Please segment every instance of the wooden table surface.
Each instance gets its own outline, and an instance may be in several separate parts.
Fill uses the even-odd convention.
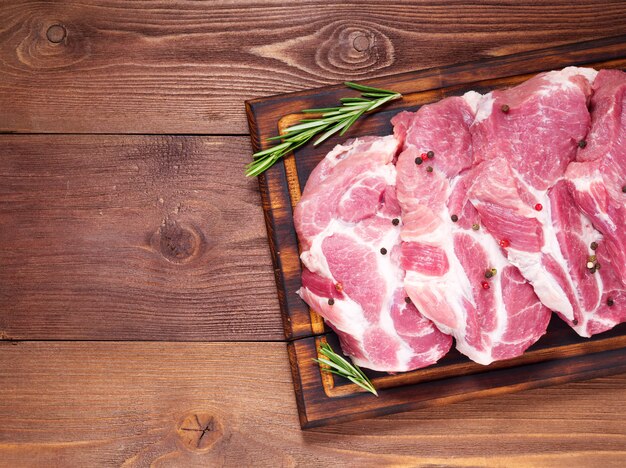
[[[496,1],[344,2],[226,1],[218,2],[36,1],[0,0],[0,465],[5,466],[422,466],[622,466],[626,457],[626,374],[311,430],[300,431],[257,184],[242,175],[251,152],[243,100],[355,79],[366,78],[620,34],[626,31],[625,1]]]

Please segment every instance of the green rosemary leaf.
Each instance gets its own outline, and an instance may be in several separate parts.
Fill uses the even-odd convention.
[[[253,156],[255,159],[263,156],[277,152],[284,148],[286,148],[290,145],[287,143],[283,143],[278,145],[271,148],[266,149],[266,150],[255,153]]]
[[[373,385],[368,381],[366,382],[358,378],[352,377],[347,377],[348,379],[349,380],[367,391],[371,392],[372,393],[376,396],[378,397],[378,393]]]
[[[373,99],[383,98],[391,95],[387,93],[362,93],[362,96],[369,98],[375,98]]]
[[[324,364],[329,367],[328,371],[331,372],[338,372],[344,374],[350,372],[346,368],[338,365],[331,361],[327,359],[321,358],[319,358],[315,361],[322,364]]]
[[[318,108],[306,109],[299,111],[302,113],[318,113],[320,114],[326,112],[335,111],[341,109],[341,107],[332,107],[330,108]]]
[[[338,107],[307,109],[300,112],[311,114],[320,114],[320,117],[302,119],[296,124],[285,129],[283,134],[268,138],[267,141],[283,141],[276,145],[261,151],[254,153],[252,162],[247,165],[245,172],[247,176],[256,176],[262,173],[283,157],[305,144],[318,134],[322,134],[314,141],[314,145],[318,145],[337,133],[343,135],[361,115],[371,112],[390,101],[400,99],[402,95],[393,91],[370,87],[346,81],[345,85],[362,93],[361,97],[346,97],[340,99],[342,105]]]
[[[340,99],[341,102],[346,104],[355,103],[363,103],[370,102],[369,99],[356,97],[348,97],[344,98]]]
[[[349,362],[345,359],[334,352],[331,346],[327,343],[320,344],[320,353],[323,357],[312,360],[318,363],[322,364],[327,367],[322,367],[322,371],[331,373],[347,379],[362,388],[378,396],[378,394],[372,383],[359,367]]]
[[[278,135],[273,137],[269,137],[265,140],[269,141],[273,141],[282,140],[284,139],[286,135]],[[274,147],[270,148],[268,148],[268,150],[272,150]],[[254,153],[257,154],[259,153]],[[267,151],[266,149],[265,151]]]
[[[352,115],[360,109],[357,108],[347,108],[340,111],[336,111],[323,114],[324,120],[331,122],[341,120],[347,116]]]
[[[371,106],[368,108],[368,112],[370,112],[390,101],[396,99],[400,97],[400,95],[390,95],[377,101]]]
[[[348,122],[349,121],[344,121],[338,123],[327,131],[320,137],[314,142],[314,146],[316,146],[320,144],[334,134],[338,132],[343,128],[345,127]]]
[[[362,92],[370,93],[393,94],[397,94],[393,91],[387,90],[379,88],[372,87],[351,82],[344,82],[344,85],[348,87]]]
[[[297,124],[286,128],[284,132],[290,133],[308,129],[315,127],[321,127],[326,126],[327,122],[323,120],[313,120],[309,122]]]
[[[260,174],[270,167],[275,163],[276,158],[272,156],[272,157],[260,160],[256,165],[256,160],[248,164],[246,170],[246,176],[256,176]]]
[[[336,364],[345,368],[349,369],[352,365],[351,363],[341,356],[335,353],[332,349],[328,343],[324,343],[321,347],[321,351],[331,360]]]
[[[337,121],[344,120],[345,113],[341,115],[330,116],[326,118],[319,120],[315,120],[315,122],[311,122],[303,124],[298,124],[288,127],[284,131],[287,133],[296,133],[307,130],[311,129],[318,128],[318,132],[322,130],[325,126]]]
[[[345,133],[352,125],[358,118],[366,112],[365,108],[364,110],[363,110],[356,114],[348,121],[346,125],[342,130],[339,135],[343,136]]]

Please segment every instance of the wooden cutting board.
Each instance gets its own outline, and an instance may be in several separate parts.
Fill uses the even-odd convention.
[[[483,93],[493,89],[515,85],[542,71],[562,68],[569,65],[626,69],[626,35],[617,37],[573,44],[468,63],[377,78],[363,84],[401,92],[404,98],[357,122],[344,137],[334,137],[318,147],[307,145],[259,177],[264,211],[300,418],[302,429],[353,419],[386,414],[438,404],[601,376],[626,371],[626,323],[590,339],[581,338],[554,314],[547,333],[521,357],[484,366],[474,363],[454,350],[433,367],[393,375],[366,371],[381,395],[377,398],[345,380],[323,372],[312,359],[318,356],[318,345],[327,340],[337,352],[339,348],[337,337],[324,324],[320,316],[306,305],[294,292],[300,287],[301,268],[297,238],[293,223],[293,210],[312,170],[333,146],[351,137],[366,135],[386,135],[392,133],[390,118],[401,110],[416,110],[422,105],[471,90]],[[265,141],[302,117],[301,109],[336,106],[340,97],[356,95],[341,84],[312,90],[247,101],[246,107],[253,147],[257,151],[271,146]]]

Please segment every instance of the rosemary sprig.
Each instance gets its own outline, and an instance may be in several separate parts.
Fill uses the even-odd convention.
[[[334,352],[331,346],[327,343],[322,343],[320,346],[320,353],[326,358],[312,359],[316,362],[328,366],[322,368],[323,371],[332,373],[338,375],[347,379],[364,389],[378,396],[377,392],[371,381],[369,379],[358,366],[349,362],[345,359]]]
[[[280,144],[253,154],[253,161],[246,166],[246,175],[250,177],[257,176],[267,170],[282,157],[307,143],[315,136],[321,133],[320,137],[315,140],[313,144],[318,145],[336,133],[343,135],[359,117],[366,113],[372,112],[390,101],[400,99],[402,95],[396,92],[357,84],[352,82],[344,82],[347,87],[361,92],[361,97],[352,97],[340,98],[341,106],[337,107],[310,109],[303,110],[302,113],[311,114],[321,114],[320,117],[301,120],[296,124],[285,129],[284,134],[269,138],[268,141],[282,140]]]

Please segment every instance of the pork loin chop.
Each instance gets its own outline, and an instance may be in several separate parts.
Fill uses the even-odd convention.
[[[479,214],[467,200],[467,188],[475,174],[471,171],[473,162],[471,134],[469,128],[474,119],[474,111],[464,98],[452,97],[423,107],[415,113],[403,112],[392,119],[396,136],[404,142],[397,163],[397,192],[402,212],[402,266],[406,270],[405,289],[420,311],[435,323],[440,330],[455,337],[457,350],[479,363],[488,364],[493,361],[519,356],[545,332],[550,316],[550,311],[541,304],[532,289],[514,266],[510,265],[498,244],[482,225]]]
[[[294,219],[302,250],[301,259],[305,267],[299,294],[337,332],[343,349],[357,365],[380,371],[408,371],[433,364],[448,352],[452,339],[441,332],[415,308],[404,290],[404,272],[400,264],[400,209],[395,195],[396,170],[393,162],[399,144],[393,136],[361,138],[335,147],[313,171],[295,211]]]

